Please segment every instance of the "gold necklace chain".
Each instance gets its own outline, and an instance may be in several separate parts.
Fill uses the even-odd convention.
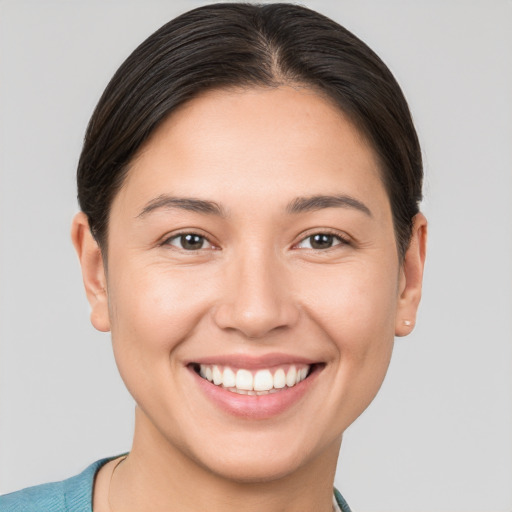
[[[111,475],[108,488],[108,492],[107,497],[108,505],[110,512],[114,512],[113,511],[110,501],[110,496],[111,484],[113,479],[114,473],[119,465],[127,458],[127,455],[126,455],[120,459],[116,464],[113,469]]]

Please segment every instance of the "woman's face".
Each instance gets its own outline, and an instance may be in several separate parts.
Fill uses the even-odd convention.
[[[93,323],[101,330],[111,329],[116,360],[123,379],[138,405],[136,434],[177,453],[219,475],[240,480],[274,479],[305,467],[320,456],[334,462],[343,431],[367,407],[379,389],[389,363],[395,334],[406,334],[405,320],[413,321],[419,295],[422,259],[414,233],[411,254],[404,265],[399,264],[389,201],[379,174],[379,166],[373,151],[346,117],[331,103],[309,89],[277,88],[209,92],[183,106],[163,123],[133,161],[124,184],[112,204],[108,236],[108,268],[104,298],[100,290],[91,302]]]

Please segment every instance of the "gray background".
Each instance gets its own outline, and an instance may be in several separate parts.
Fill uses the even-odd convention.
[[[512,1],[312,0],[303,3],[329,15],[363,38],[390,66],[408,97],[423,146],[427,176],[423,209],[430,220],[430,238],[424,296],[417,328],[409,338],[398,339],[388,377],[377,399],[345,435],[336,482],[356,512],[495,512],[512,511]],[[139,42],[174,15],[205,2],[141,0],[63,1],[0,1],[0,492],[74,475],[95,459],[129,450],[133,425],[133,403],[116,372],[108,337],[91,328],[78,263],[69,240],[69,225],[76,206],[74,174],[86,123],[100,94],[116,68]]]

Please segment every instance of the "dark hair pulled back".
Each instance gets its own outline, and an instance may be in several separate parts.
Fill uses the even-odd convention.
[[[380,159],[382,178],[390,200],[399,255],[403,257],[409,243],[414,215],[418,213],[423,176],[420,146],[407,104],[399,86],[388,68],[370,48],[346,29],[323,15],[304,7],[284,3],[262,5],[234,3],[220,3],[197,8],[178,17],[163,26],[140,45],[119,68],[103,93],[88,125],[77,171],[78,197],[81,209],[87,215],[91,231],[104,251],[106,247],[109,212],[113,199],[121,187],[133,157],[162,121],[179,106],[207,90],[218,88],[254,86],[275,87],[284,84],[301,84],[322,92],[334,101],[368,140]]]

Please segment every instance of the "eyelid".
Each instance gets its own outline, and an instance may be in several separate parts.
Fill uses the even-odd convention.
[[[189,253],[197,252],[207,250],[217,250],[221,248],[218,245],[212,241],[212,237],[198,229],[191,228],[189,229],[180,229],[179,231],[166,234],[161,240],[158,245],[162,246],[166,246],[173,247],[174,249]],[[180,237],[186,235],[195,235],[205,239],[210,246],[209,248],[203,249],[199,249],[195,251],[189,251],[175,246],[170,244],[169,242]]]
[[[351,238],[343,232],[338,231],[331,228],[316,228],[301,234],[299,240],[293,244],[292,249],[299,249],[298,245],[314,235],[323,234],[331,235],[340,241],[340,243],[326,249],[310,249],[308,248],[303,250],[310,250],[318,252],[325,252],[339,246],[350,245],[353,243]]]
[[[327,249],[311,249],[309,250],[325,252],[340,245],[351,245],[353,242],[349,236],[342,232],[329,228],[315,228],[301,234],[297,242],[293,243],[291,249],[296,249],[299,244],[308,238],[318,234],[325,234],[333,236],[341,242]],[[213,237],[199,229],[190,228],[188,229],[180,229],[179,231],[166,234],[157,245],[164,246],[169,246],[181,250],[177,247],[173,246],[169,243],[172,240],[184,235],[191,234],[204,238],[209,245],[210,245],[209,250],[219,250],[220,246],[211,240]],[[199,249],[196,251],[186,251],[182,250],[186,252],[197,252],[206,249]]]

